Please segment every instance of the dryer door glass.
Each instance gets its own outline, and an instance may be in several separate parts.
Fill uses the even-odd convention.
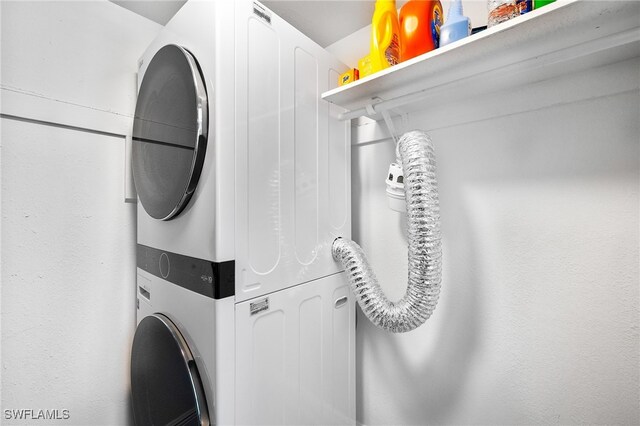
[[[157,219],[168,220],[178,215],[187,204],[197,185],[204,160],[207,142],[208,120],[208,110],[206,90],[196,61],[188,51],[176,45],[167,45],[158,51],[147,67],[139,90],[134,119],[132,157],[134,181],[142,206],[150,216]]]
[[[209,419],[202,384],[191,352],[178,329],[168,318],[160,314],[154,314],[143,319],[137,327],[133,343],[131,365],[131,383],[134,417],[136,425],[209,425]]]

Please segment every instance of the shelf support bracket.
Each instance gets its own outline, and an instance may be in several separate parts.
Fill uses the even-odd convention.
[[[381,116],[382,115],[387,128],[391,137],[395,144],[397,144],[399,138],[398,138],[394,123],[390,116],[389,112],[387,110],[383,110],[382,112],[381,110]]]
[[[400,117],[401,122],[400,129],[397,129],[392,119],[388,110],[384,109],[379,112],[382,116],[384,120],[385,124],[394,143],[397,145],[400,137],[400,133],[407,130],[406,129],[408,126],[409,121],[408,114],[403,112],[398,112]]]
[[[367,104],[365,108],[366,109],[366,113],[370,116],[375,115],[376,113],[374,106],[374,104]]]

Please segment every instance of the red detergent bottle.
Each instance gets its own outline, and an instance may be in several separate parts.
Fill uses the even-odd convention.
[[[435,49],[439,46],[440,28],[443,22],[442,7],[439,0],[409,0],[401,9],[399,14],[400,34],[401,43],[400,44],[401,51],[400,55],[401,61],[405,61],[414,57]]]

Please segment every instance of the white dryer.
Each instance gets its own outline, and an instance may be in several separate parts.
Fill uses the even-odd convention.
[[[136,424],[355,424],[355,307],[342,272],[331,256],[331,244],[337,236],[350,236],[350,126],[338,120],[339,109],[320,99],[321,93],[334,87],[346,66],[257,1],[188,1],[141,57],[138,76],[139,88],[133,132],[133,170],[139,201],[137,217],[137,327],[132,349],[131,382]]]

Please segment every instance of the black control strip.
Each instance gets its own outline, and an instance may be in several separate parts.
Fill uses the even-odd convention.
[[[161,250],[138,244],[137,249],[137,266],[149,273],[184,288],[205,296],[216,299],[226,298],[235,294],[235,261],[215,262],[199,259]]]

